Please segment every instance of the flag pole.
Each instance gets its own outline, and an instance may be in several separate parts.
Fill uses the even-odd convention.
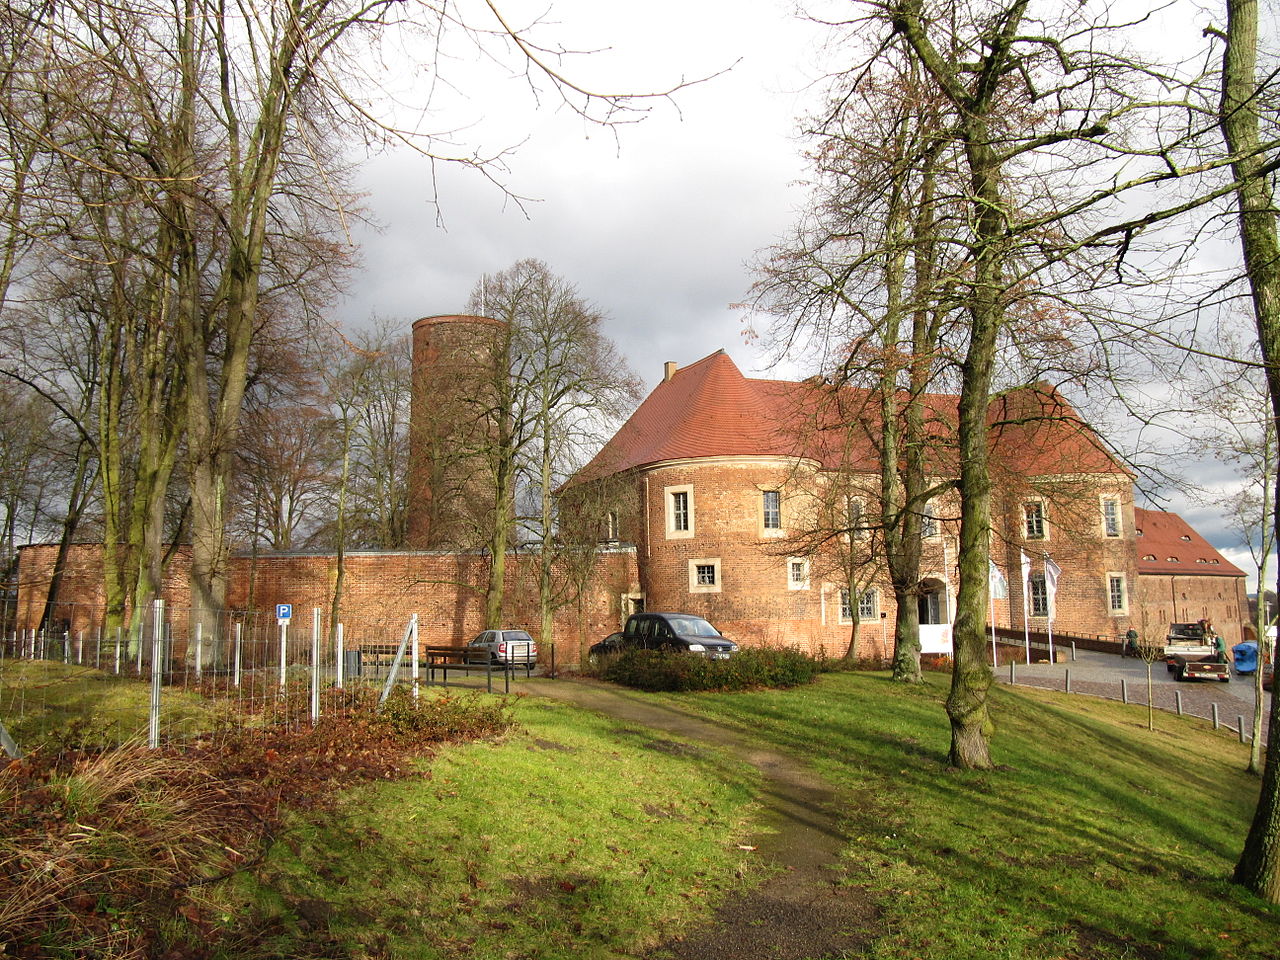
[[[1028,594],[1030,567],[1030,560],[1024,551],[1020,551],[1022,576],[1021,588],[1024,626],[1025,663],[1030,664],[1029,619]]]

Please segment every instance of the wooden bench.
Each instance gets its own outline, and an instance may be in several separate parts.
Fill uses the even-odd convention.
[[[527,677],[531,675],[532,664],[527,664],[522,667],[512,664],[492,662],[486,652],[470,650],[465,647],[434,645],[420,645],[418,649],[419,663],[419,681],[425,669],[427,683],[435,684],[438,670],[441,685],[448,687],[450,671],[461,671],[468,675],[474,672],[483,672],[486,677],[486,689],[492,693],[494,674],[502,674],[505,692],[510,692],[510,678],[515,671],[522,669]],[[384,676],[394,663],[400,644],[384,642],[363,642],[358,645],[361,673],[366,669],[381,671]],[[411,648],[406,647],[404,658],[400,665],[399,676],[411,680],[412,662]]]

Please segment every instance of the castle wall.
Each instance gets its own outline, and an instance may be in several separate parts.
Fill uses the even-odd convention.
[[[483,586],[487,579],[488,561],[483,555],[401,552],[348,554],[340,616],[351,642],[398,639],[410,615],[418,613],[420,639],[425,644],[458,645],[484,630]],[[293,603],[295,623],[309,624],[312,607],[321,607],[325,621],[338,567],[333,555],[273,554],[232,559],[228,600],[230,609],[264,611],[263,618],[272,622],[276,603]],[[621,547],[599,551],[580,602],[558,610],[553,626],[559,661],[575,663],[586,646],[619,629],[625,618],[624,596],[639,589],[634,549]],[[66,622],[74,637],[81,630],[91,637],[102,624],[104,611],[101,587],[101,546],[87,545],[74,547],[53,619]],[[505,625],[536,633],[539,622],[535,556],[510,554],[507,559]],[[56,549],[52,546],[22,547],[18,604],[18,629],[37,629]],[[186,640],[187,626],[189,552],[181,550],[166,575],[164,595],[176,640]]]

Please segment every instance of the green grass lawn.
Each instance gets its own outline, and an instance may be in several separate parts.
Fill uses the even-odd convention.
[[[253,948],[262,956],[313,955],[317,927],[349,955],[415,958],[619,958],[636,956],[711,910],[711,904],[748,873],[746,854],[736,846],[754,809],[755,770],[706,750],[632,728],[556,702],[522,698],[514,704],[521,731],[496,742],[447,747],[429,764],[429,778],[399,781],[348,793],[337,812],[308,821],[297,816],[254,878],[217,891],[226,917],[258,916],[257,929],[270,932]]]
[[[870,957],[954,960],[958,958],[1275,960],[1280,954],[1280,913],[1228,882],[1255,802],[1258,780],[1243,773],[1248,754],[1232,733],[1212,731],[1206,722],[1157,713],[1155,732],[1148,732],[1146,708],[1028,689],[992,688],[994,771],[960,772],[946,768],[949,732],[942,706],[948,677],[933,674],[922,687],[899,687],[880,674],[840,673],[792,690],[726,694],[648,695],[736,727],[743,736],[806,759],[841,792],[847,835],[844,882],[863,888],[880,906],[883,932]],[[739,845],[752,828],[760,782],[755,771],[708,748],[625,725],[559,702],[516,697],[517,731],[495,741],[446,746],[423,764],[423,776],[347,791],[335,810],[293,814],[264,859],[225,883],[193,890],[230,939],[222,957],[575,958],[594,960],[641,956],[761,879]],[[44,695],[45,710],[66,722],[79,700],[108,717],[145,707],[145,684],[129,691],[90,676],[68,675],[56,681],[63,698]],[[16,675],[6,663],[3,690],[6,723],[18,696],[29,706],[37,678]]]
[[[1024,689],[992,688],[995,772],[961,773],[945,767],[950,734],[941,706],[949,678],[933,674],[924,687],[903,689],[882,675],[840,674],[789,692],[701,696],[688,701],[702,711],[791,752],[809,756],[824,776],[847,793],[848,882],[866,884],[881,898],[889,933],[871,954],[878,957],[961,958],[1275,958],[1280,956],[1280,909],[1267,906],[1228,882],[1252,812],[1259,781],[1242,772],[1248,756],[1233,734],[1212,731],[1204,722],[1157,713],[1156,733],[1146,731],[1146,708]]]
[[[118,677],[91,667],[45,661],[7,659],[0,663],[0,717],[22,750],[30,750],[51,744],[113,745],[147,738],[151,683],[129,675]],[[183,737],[216,729],[228,722],[227,705],[202,698],[197,692],[165,687],[162,700],[161,725],[163,737]]]

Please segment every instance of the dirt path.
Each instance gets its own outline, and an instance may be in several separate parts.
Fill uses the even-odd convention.
[[[749,841],[764,861],[775,868],[764,883],[743,895],[731,898],[717,910],[715,920],[664,946],[651,960],[833,960],[857,954],[881,933],[877,909],[858,886],[840,886],[839,855],[845,840],[838,826],[836,793],[810,770],[786,755],[747,742],[738,733],[640,693],[589,681],[532,681],[520,683],[521,692],[566,700],[624,721],[719,747],[756,766],[764,777],[765,830]]]

